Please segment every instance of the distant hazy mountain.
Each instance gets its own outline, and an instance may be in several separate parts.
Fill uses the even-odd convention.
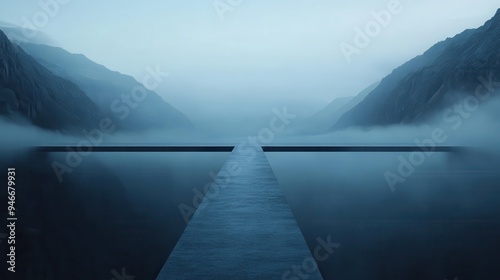
[[[187,129],[192,128],[192,124],[185,115],[170,105],[155,92],[147,89],[132,77],[112,71],[94,62],[80,54],[72,54],[58,47],[25,43],[21,43],[20,46],[54,74],[67,79],[75,83],[97,104],[100,109],[118,125],[128,130],[142,130],[154,128],[168,128]],[[131,96],[134,89],[139,87],[146,93],[146,98],[137,100],[131,99],[131,105],[123,100],[123,96]]]
[[[98,125],[98,121],[102,115],[96,105],[73,83],[60,77],[54,75],[16,45],[11,42],[4,33],[0,30],[0,116],[11,118],[23,117],[39,127],[63,131],[76,129],[84,127],[92,127]]]
[[[344,114],[356,106],[360,103],[378,86],[380,82],[376,82],[365,89],[352,98],[344,105],[337,110],[333,107],[329,106],[317,114],[317,116],[321,116],[323,118],[330,117],[329,129],[332,127],[332,123],[336,123],[341,117]]]
[[[333,124],[337,122],[343,114],[350,110],[361,102],[379,83],[375,83],[354,96],[340,97],[335,99],[322,109],[315,114],[305,119],[300,120],[296,125],[290,128],[297,133],[302,133],[309,134],[324,133],[331,129]]]
[[[24,29],[20,27],[10,23],[0,21],[0,28],[7,36],[11,42],[17,43],[24,42],[38,44],[52,45],[56,45],[55,41],[51,38],[42,32],[28,29]]]
[[[324,130],[331,127],[332,122],[336,122],[342,114],[338,115],[346,105],[350,103],[356,96],[349,96],[347,97],[340,97],[335,99],[331,102],[324,108],[309,118],[308,121],[312,123],[310,124],[318,129]]]
[[[297,134],[321,134],[327,132],[330,127],[331,129],[331,121],[336,112],[340,111],[342,107],[346,105],[350,101],[355,97],[353,96],[348,96],[346,97],[342,97],[336,98],[314,114],[309,116],[304,117],[297,119],[287,127],[287,132],[294,135]],[[302,106],[304,105],[300,104]]]
[[[460,94],[473,94],[480,82],[477,77],[484,77],[487,81],[490,75],[500,77],[500,8],[494,17],[481,27],[477,29],[467,30],[460,34],[437,44],[423,54],[411,60],[395,70],[381,81],[379,85],[358,105],[343,115],[333,128],[340,129],[355,126],[388,125],[420,122],[431,116],[438,111],[456,102]]]

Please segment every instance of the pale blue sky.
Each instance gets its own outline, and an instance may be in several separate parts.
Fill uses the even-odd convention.
[[[225,19],[221,22],[211,0],[167,0],[139,1],[67,0],[67,4],[61,5],[59,10],[41,30],[58,42],[60,46],[74,53],[82,53],[91,59],[110,68],[133,76],[140,80],[148,65],[158,65],[172,75],[158,91],[173,103],[181,107],[189,100],[211,100],[242,95],[258,98],[307,98],[321,102],[330,101],[338,96],[352,95],[391,72],[396,67],[427,49],[437,42],[469,28],[476,28],[493,16],[499,5],[490,0],[400,0],[403,12],[393,16],[392,21],[348,64],[340,49],[341,42],[353,43],[356,27],[362,28],[373,19],[371,12],[385,9],[390,0],[337,1],[329,0],[246,0],[225,14]],[[42,10],[37,1],[21,0],[1,0],[0,20],[23,26],[23,16],[33,21],[34,14]]]

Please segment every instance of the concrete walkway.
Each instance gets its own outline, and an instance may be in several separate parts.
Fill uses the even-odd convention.
[[[222,187],[211,186],[211,194],[202,202],[157,278],[157,280],[178,279],[216,279],[220,280],[231,279],[307,279],[323,279],[314,265],[313,258],[265,155],[260,149],[253,154],[245,153],[235,149],[219,174],[221,180],[229,178],[229,183]],[[223,176],[227,171],[235,171],[232,176]],[[300,278],[293,269],[300,269]]]

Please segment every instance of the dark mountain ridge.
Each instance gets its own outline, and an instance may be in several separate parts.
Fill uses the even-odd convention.
[[[332,128],[337,129],[342,129],[353,126],[362,127],[417,123],[425,121],[439,111],[455,103],[465,94],[473,94],[480,82],[480,77],[488,81],[490,77],[500,77],[500,8],[494,17],[478,29],[470,29],[435,45],[423,54],[402,65],[382,80],[379,86],[372,91],[364,100],[351,110],[344,114]]]
[[[81,54],[72,54],[61,48],[44,45],[25,43],[18,44],[29,54],[54,74],[71,81],[80,87],[99,108],[103,112],[108,116],[119,126],[130,131],[137,131],[159,128],[190,129],[194,128],[191,121],[181,112],[168,103],[154,91],[148,89],[132,77],[110,70],[102,65],[96,63]],[[146,94],[146,98],[136,102],[131,106],[122,101],[124,96],[131,96],[134,89],[139,89]]]
[[[10,42],[6,35],[0,29],[0,116],[11,117],[17,115],[22,116],[35,125],[44,128],[53,130],[68,131],[78,128],[97,126],[102,114],[95,104],[73,83],[53,74],[28,55],[18,46]]]

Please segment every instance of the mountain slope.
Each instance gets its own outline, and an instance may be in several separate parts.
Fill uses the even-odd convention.
[[[340,97],[335,99],[331,102],[325,107],[321,110],[307,119],[307,123],[306,124],[308,128],[319,131],[324,131],[330,127],[332,122],[336,122],[338,112],[340,112],[348,103],[354,99],[354,96],[350,96],[346,97]]]
[[[479,77],[486,79],[492,75],[500,78],[500,8],[494,17],[481,27],[477,29],[467,30],[458,35],[437,44],[422,55],[417,57],[398,68],[382,80],[379,86],[370,93],[361,103],[341,117],[333,129],[341,129],[353,126],[361,126],[386,125],[406,123],[417,123],[425,120],[437,112],[457,101],[463,93],[472,94],[480,82]]]
[[[331,126],[331,122],[332,116],[337,112],[350,101],[355,97],[352,96],[345,97],[336,98],[314,114],[310,116],[299,119],[296,120],[287,127],[287,132],[291,134],[312,134],[323,133],[328,130]]]
[[[5,34],[0,30],[0,116],[10,116],[21,115],[37,126],[48,129],[67,131],[87,127],[92,127],[98,125],[98,121],[101,117],[101,113],[97,107],[75,84],[54,75],[37,62],[16,45],[11,43]]]
[[[51,38],[39,30],[35,32],[34,30],[24,29],[18,26],[6,22],[0,21],[0,30],[2,30],[11,42],[16,43],[16,44],[21,42],[39,44],[52,45],[56,45],[56,42]]]
[[[381,82],[377,82],[373,84],[366,88],[351,99],[343,106],[337,110],[330,113],[330,124],[329,128],[331,128],[332,124],[332,123],[336,123],[342,116],[344,114],[356,106],[364,100],[380,83]],[[321,111],[320,114],[322,114]]]
[[[71,81],[78,85],[98,106],[104,113],[115,121],[120,126],[128,130],[142,130],[156,128],[192,129],[192,125],[186,116],[161,98],[156,92],[147,89],[133,78],[110,70],[105,67],[94,62],[82,55],[70,53],[60,48],[43,45],[20,43],[22,48],[55,74]],[[147,93],[145,100],[135,101],[130,105],[123,100],[123,96],[132,96],[132,92],[138,88]]]
[[[300,120],[291,125],[290,129],[292,129],[295,133],[304,134],[326,133],[332,127],[332,123],[336,123],[344,113],[350,110],[362,101],[379,83],[374,83],[356,95],[353,96],[341,97],[335,99],[322,109],[313,115],[305,119]]]

